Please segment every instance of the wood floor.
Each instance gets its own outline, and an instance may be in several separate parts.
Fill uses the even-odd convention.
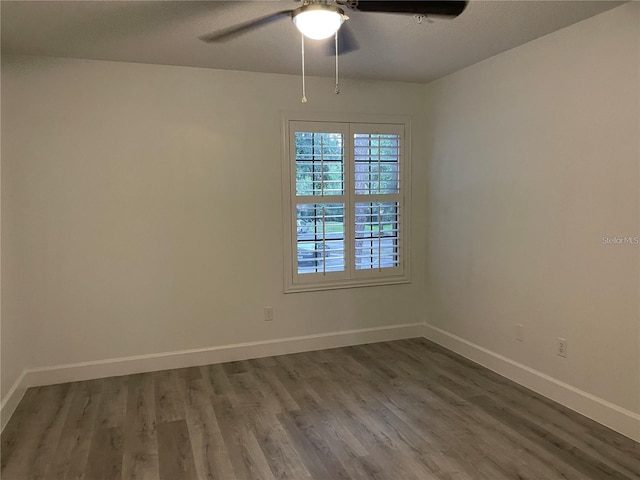
[[[385,479],[394,480],[475,479],[640,479],[640,445],[421,338],[244,361],[29,389],[2,435],[1,468],[2,480],[63,479],[225,479],[290,479],[294,480]]]

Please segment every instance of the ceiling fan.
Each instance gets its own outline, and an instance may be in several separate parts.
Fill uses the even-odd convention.
[[[225,41],[266,25],[289,17],[299,30],[308,38],[319,40],[331,37],[339,30],[343,30],[346,26],[341,27],[348,18],[342,7],[360,12],[407,14],[417,16],[454,18],[462,13],[467,5],[468,1],[448,0],[441,1],[421,0],[304,0],[303,6],[293,9],[280,11],[201,36],[198,38],[207,43],[213,43]],[[354,42],[350,45],[343,45],[342,53],[359,49],[352,34],[344,35],[344,40]]]
[[[420,21],[424,18],[436,17],[455,18],[465,10],[468,1],[456,0],[303,0],[303,5],[295,9],[283,10],[200,36],[200,40],[209,43],[223,42],[264,26],[286,18],[290,18],[302,35],[302,59],[303,93],[302,102],[306,102],[304,91],[304,38],[323,40],[333,36],[335,40],[335,49],[328,49],[327,53],[336,56],[336,93],[339,93],[338,82],[338,54],[358,50],[359,46],[344,22],[349,19],[343,8],[360,12],[404,14],[414,15]]]

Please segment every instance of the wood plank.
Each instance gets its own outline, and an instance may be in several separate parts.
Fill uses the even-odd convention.
[[[286,411],[299,410],[300,407],[283,385],[271,368],[257,368],[252,371],[258,383],[258,387],[262,392],[265,399],[270,402],[268,406],[270,412],[274,414],[280,413]]]
[[[184,390],[182,381],[178,374],[177,369],[152,373],[155,391],[155,411],[157,423],[173,422],[179,420],[184,420],[185,416],[184,407]]]
[[[276,417],[270,415],[266,418],[263,416],[255,415],[252,424],[256,439],[275,478],[279,480],[312,480],[313,478],[305,466],[297,452],[294,444]]]
[[[82,478],[84,470],[86,469],[92,438],[94,434],[96,420],[101,402],[101,393],[94,393],[99,390],[85,388],[87,384],[78,384],[71,404],[69,408],[63,429],[60,435],[60,439],[55,452],[55,457],[51,463],[51,467],[48,472],[46,478],[56,479],[61,478]]]
[[[226,372],[222,365],[211,365],[202,368],[205,370],[205,378],[207,378],[215,395],[224,396],[230,399],[235,397],[234,391]]]
[[[71,384],[66,384],[32,389],[26,399],[28,403],[26,408],[21,409],[17,418],[9,420],[16,426],[8,425],[2,434],[3,440],[3,451],[6,445],[11,445],[10,455],[6,459],[2,467],[2,477],[20,479],[45,479],[55,460],[55,455],[75,392]],[[12,436],[12,440],[4,440],[5,435]]]
[[[158,425],[158,434],[159,478],[162,480],[192,480],[197,478],[188,428],[184,419],[170,422],[163,422]]]
[[[88,458],[86,470],[84,473],[84,478],[94,480],[116,480],[121,478],[122,474],[123,450],[123,437],[121,428],[117,427],[98,427],[94,433]]]
[[[275,375],[288,394],[301,409],[318,409],[322,402],[320,397],[310,386],[307,382],[299,380],[295,374],[279,365],[270,369]]]
[[[207,380],[201,376],[197,378],[184,378],[186,391],[185,400],[185,409],[186,421],[189,432],[195,467],[199,478],[208,479],[233,480],[235,476],[226,448],[213,408],[211,400],[213,393],[211,386]]]
[[[21,439],[29,428],[29,424],[34,421],[34,410],[38,403],[38,395],[41,391],[40,388],[28,388],[2,433],[0,448],[0,469],[5,470],[10,460],[19,444],[23,450],[29,448],[25,445],[25,441]]]
[[[126,384],[126,377],[116,377],[108,380],[108,387],[103,389],[101,395],[101,402],[98,410],[98,414],[96,420],[96,428],[106,429],[123,427],[126,419],[127,399],[128,388]]]
[[[218,396],[213,396],[212,401],[216,418],[222,434],[225,444],[236,478],[240,479],[263,480],[270,480],[274,478],[268,463],[250,427],[251,423],[251,414],[247,408],[235,408],[229,399]]]
[[[148,374],[131,375],[129,382],[127,400],[126,423],[124,434],[124,450],[122,468],[122,480],[136,480],[141,479],[150,480],[159,478],[159,467],[155,403],[155,390],[152,376]]]
[[[301,412],[286,412],[276,415],[279,421],[289,437],[290,437],[296,446],[297,451],[307,470],[314,478],[324,479],[325,478],[340,478],[349,479],[348,473],[340,466],[337,476],[332,476],[331,470],[340,463],[331,452],[327,445],[323,443],[321,439],[301,426],[300,421],[296,421],[295,413]],[[333,458],[326,458],[326,454],[330,454]],[[334,471],[332,475],[336,475]]]

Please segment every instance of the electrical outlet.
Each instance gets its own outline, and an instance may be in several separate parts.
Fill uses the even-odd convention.
[[[515,339],[522,342],[524,341],[524,328],[523,324],[516,324],[515,327]]]
[[[567,340],[564,338],[558,337],[557,340],[557,355],[566,358],[567,356]]]
[[[267,321],[272,321],[273,319],[273,307],[265,307],[264,310],[264,320]]]

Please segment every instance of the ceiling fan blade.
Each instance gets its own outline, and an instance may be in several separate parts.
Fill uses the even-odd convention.
[[[348,22],[345,22],[338,31],[338,54],[341,55],[360,49],[358,43]],[[335,56],[335,44],[334,37],[330,37],[325,43],[324,46],[326,55],[331,56]]]
[[[469,2],[456,0],[446,1],[414,0],[351,0],[346,3],[345,6],[357,11],[368,12],[393,13],[406,14],[419,14],[436,16],[455,17],[462,13]]]
[[[269,15],[258,18],[220,30],[200,36],[199,39],[207,43],[212,43],[229,40],[235,37],[246,33],[251,30],[256,29],[284,18],[291,18],[291,14],[292,10],[284,10]]]

